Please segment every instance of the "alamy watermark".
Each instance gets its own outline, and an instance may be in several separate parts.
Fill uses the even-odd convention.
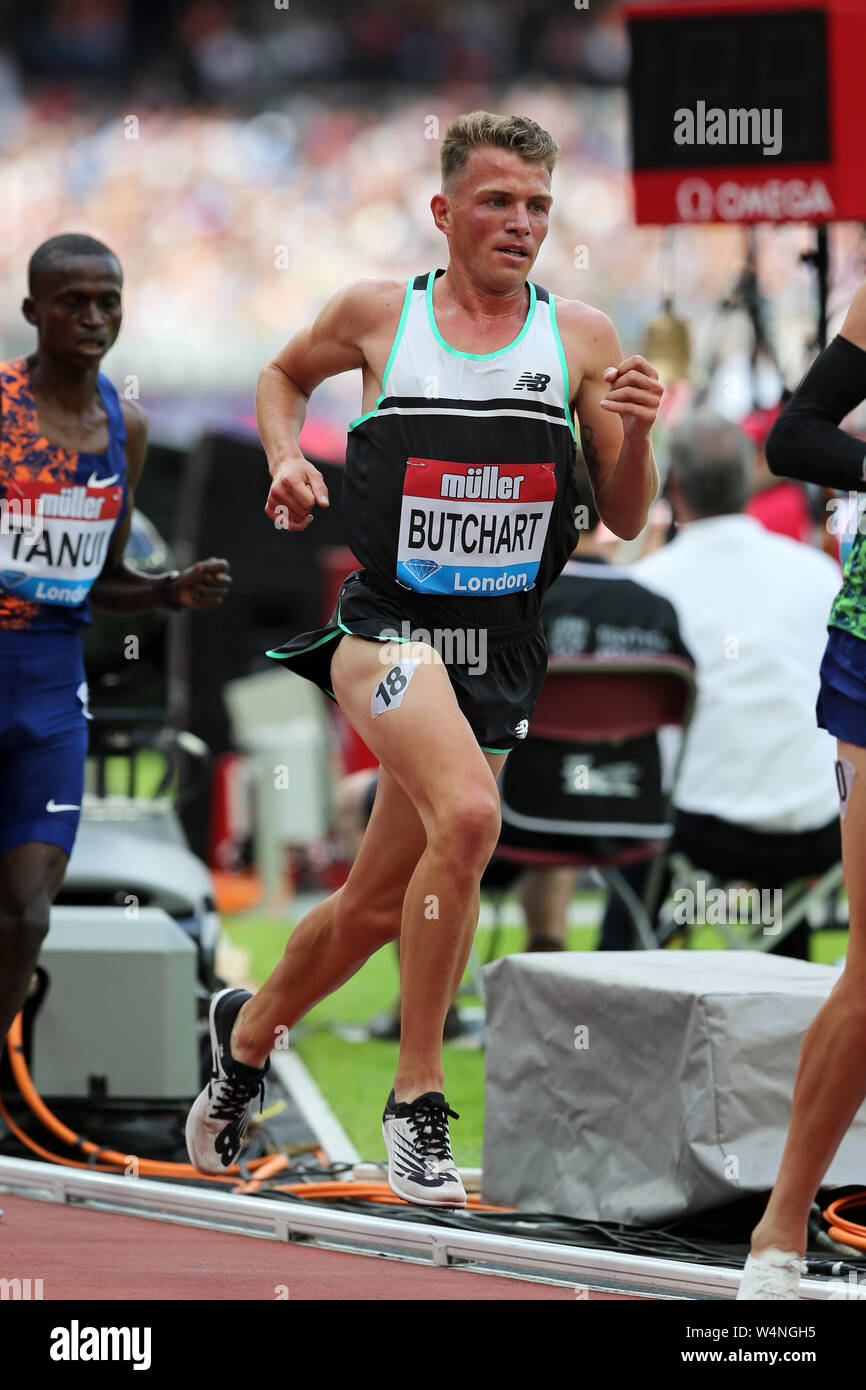
[[[6,1277],[0,1278],[0,1301],[38,1301],[43,1299],[43,1279],[17,1276],[12,1278]]]
[[[828,1300],[833,1301],[866,1301],[866,1276],[853,1269],[848,1271],[847,1282],[840,1277],[832,1278],[826,1287],[833,1291],[828,1294]]]
[[[413,627],[407,620],[403,620],[399,629],[395,627],[383,628],[380,633],[383,644],[380,654],[380,659],[384,665],[390,665],[400,660],[402,655],[401,648],[405,643],[420,643],[429,648],[429,652],[423,652],[415,648],[412,655],[417,659],[431,663],[436,660],[435,652],[446,665],[456,665],[466,667],[470,675],[483,675],[487,669],[487,628],[431,629]]]
[[[152,1328],[136,1326],[82,1326],[76,1318],[68,1326],[60,1325],[52,1329],[49,1356],[54,1361],[124,1361],[133,1363],[133,1370],[147,1370],[151,1367]]]
[[[0,534],[20,535],[29,544],[35,544],[41,539],[44,528],[42,499],[18,498],[0,498]]]
[[[707,888],[705,880],[698,880],[694,890],[683,888],[675,891],[673,917],[676,925],[720,925],[742,923],[762,926],[764,935],[776,935],[781,928],[783,890],[734,887],[725,888],[717,887]]]
[[[857,535],[866,533],[866,495],[849,490],[847,496],[830,498],[826,504],[827,518],[826,527],[829,534],[851,539]]]
[[[778,156],[782,147],[782,120],[783,112],[781,108],[707,108],[706,102],[699,100],[694,110],[687,108],[678,108],[674,113],[674,141],[679,145],[760,145],[765,156]]]

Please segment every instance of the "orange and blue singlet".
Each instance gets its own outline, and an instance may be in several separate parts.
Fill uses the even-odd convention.
[[[125,426],[116,389],[102,373],[98,378],[98,390],[109,419],[109,444],[105,454],[66,450],[50,443],[41,435],[25,357],[1,363],[2,429],[0,436],[0,791],[0,853],[33,840],[55,844],[71,853],[79,820],[87,739],[87,688],[78,630],[90,622],[88,595],[104,564],[117,525],[127,513]]]
[[[126,512],[126,429],[117,393],[112,383],[100,372],[97,385],[109,422],[109,447],[105,454],[70,451],[49,443],[41,434],[25,357],[0,364],[0,391],[2,395],[2,436],[0,440],[0,630],[68,632],[90,622],[87,595],[103,566],[114,529]]]

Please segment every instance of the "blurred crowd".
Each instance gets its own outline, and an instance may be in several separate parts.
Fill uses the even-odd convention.
[[[627,353],[644,347],[646,327],[667,297],[691,329],[692,378],[717,377],[712,403],[733,419],[777,402],[782,383],[795,384],[812,349],[816,318],[815,273],[800,259],[814,238],[806,227],[759,228],[753,247],[769,337],[778,356],[753,374],[749,318],[725,309],[748,254],[745,229],[729,227],[638,228],[632,223],[621,8],[600,3],[589,13],[550,2],[329,5],[327,16],[298,0],[284,7],[240,7],[217,0],[143,6],[134,0],[50,0],[7,25],[8,48],[0,52],[0,346],[6,356],[31,348],[32,336],[19,312],[28,257],[40,240],[63,231],[86,231],[114,247],[125,269],[125,326],[106,367],[120,385],[131,376],[146,407],[169,399],[200,403],[195,429],[230,398],[250,413],[259,368],[337,287],[359,277],[403,277],[445,263],[446,250],[427,206],[438,184],[438,145],[452,115],[478,106],[530,114],[560,140],[552,224],[533,277],[559,295],[586,299],[610,313]],[[860,228],[831,228],[831,306],[837,323],[864,269]],[[357,413],[361,383],[352,374],[321,391],[312,410],[339,424]],[[160,410],[152,434],[160,439]]]
[[[326,8],[303,0],[279,0],[254,6],[234,0],[49,0],[38,5],[13,2],[9,35],[19,63],[30,76],[64,81],[94,78],[128,86],[129,81],[146,82],[188,100],[258,97],[263,88],[300,80],[417,82],[510,80],[524,71],[603,82],[622,80],[628,62],[620,0],[582,0],[574,5],[557,0],[372,0],[360,5],[349,0],[330,0]]]
[[[438,184],[438,142],[452,116],[469,105],[493,104],[490,92],[475,91],[463,97],[403,95],[383,110],[358,104],[334,109],[316,96],[297,97],[247,118],[216,110],[117,108],[106,117],[74,110],[57,115],[48,103],[26,102],[5,120],[0,173],[0,337],[4,352],[24,351],[31,339],[19,311],[29,252],[45,237],[67,230],[89,232],[115,248],[126,271],[125,328],[108,366],[114,376],[137,373],[145,393],[250,387],[263,361],[343,283],[364,276],[402,277],[444,263],[445,247],[432,222],[428,203]],[[623,93],[534,84],[507,88],[494,102],[499,108],[528,112],[551,130],[562,145],[551,230],[534,274],[557,294],[587,299],[611,314],[625,348],[636,351],[672,272],[675,307],[692,324],[695,357],[704,353],[714,305],[725,297],[738,272],[744,251],[743,230],[723,227],[676,229],[672,256],[666,256],[661,230],[635,227],[630,216],[626,111]],[[801,368],[816,312],[812,272],[797,259],[809,243],[808,228],[760,229],[760,281],[788,360],[782,364],[795,379]],[[848,300],[861,271],[859,230],[840,226],[833,233],[834,259],[845,273],[833,294],[840,304]],[[742,327],[734,333],[725,351],[744,350]]]
[[[262,363],[344,282],[367,276],[403,277],[445,263],[446,247],[433,226],[428,203],[438,184],[438,144],[454,114],[477,107],[528,113],[549,129],[561,145],[551,229],[533,277],[560,295],[588,300],[612,315],[625,351],[641,350],[647,326],[667,296],[691,328],[693,370],[722,368],[720,406],[734,417],[778,400],[780,380],[797,381],[815,336],[815,273],[799,259],[814,239],[808,227],[760,228],[755,251],[769,334],[780,359],[753,401],[742,383],[751,343],[747,319],[721,310],[744,265],[747,232],[734,227],[637,228],[630,207],[628,118],[621,63],[613,81],[587,80],[586,46],[597,29],[621,52],[624,33],[618,6],[593,5],[594,18],[559,3],[333,5],[326,16],[295,0],[287,11],[198,0],[186,6],[141,6],[131,0],[55,0],[33,8],[30,22],[8,25],[9,47],[0,54],[0,345],[4,356],[30,349],[32,338],[19,313],[28,256],[38,242],[63,230],[89,232],[115,248],[126,271],[125,326],[106,368],[118,383],[134,375],[145,406],[158,397],[251,396]],[[862,274],[862,232],[851,225],[831,229],[832,309],[840,316]],[[323,393],[316,407],[342,420],[357,413],[360,384],[351,376]],[[116,78],[130,72],[121,92]]]

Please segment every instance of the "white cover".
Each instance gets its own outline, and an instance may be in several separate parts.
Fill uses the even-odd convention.
[[[611,1222],[655,1224],[717,1206],[774,1185],[786,1134],[802,1037],[839,975],[839,969],[748,951],[660,951],[511,955],[484,970],[487,1013],[483,1198],[491,1203]],[[866,1184],[866,1109],[863,1105],[828,1172],[827,1185]]]

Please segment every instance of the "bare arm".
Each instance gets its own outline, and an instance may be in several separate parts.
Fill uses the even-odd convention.
[[[378,328],[393,315],[395,324],[405,286],[387,281],[361,281],[340,290],[326,303],[313,323],[298,332],[259,375],[256,401],[258,428],[267,457],[272,484],[265,512],[287,530],[302,530],[311,523],[313,505],[328,506],[327,490],[321,473],[305,459],[298,444],[308,400],[314,389],[325,379],[353,369],[368,367],[368,345]]]
[[[578,419],[582,449],[598,512],[605,524],[618,536],[632,540],[644,527],[651,504],[658,491],[659,480],[649,437],[663,392],[656,371],[642,356],[634,355],[624,359],[614,327],[606,315],[576,302],[557,305],[571,377],[580,383],[571,405]]]

